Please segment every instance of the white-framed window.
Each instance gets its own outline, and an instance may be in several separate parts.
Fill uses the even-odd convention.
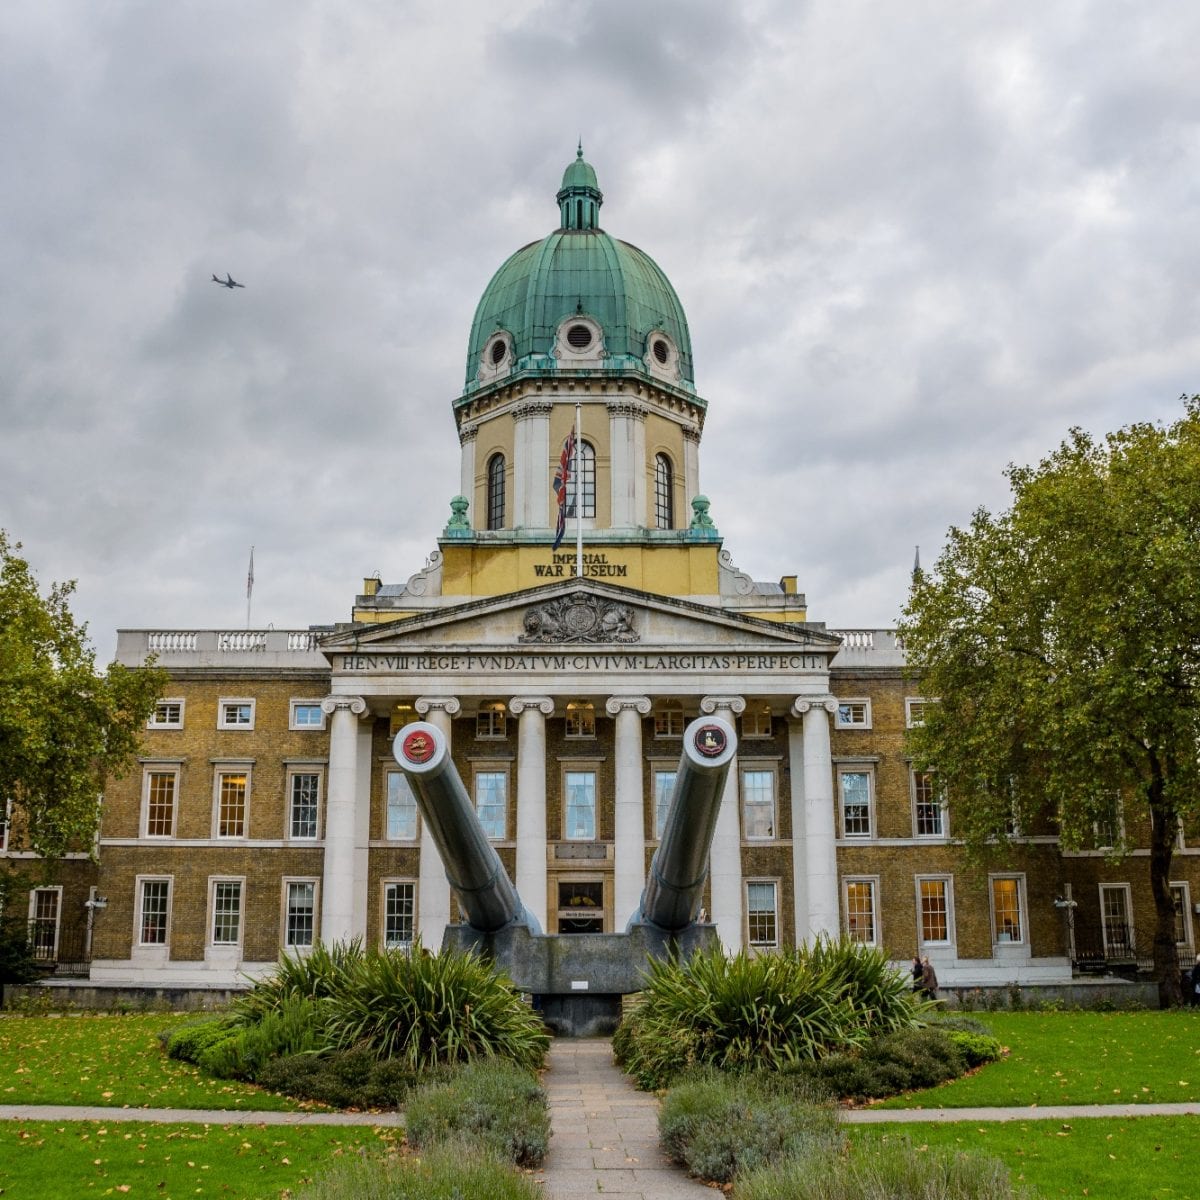
[[[488,459],[487,466],[486,514],[486,526],[488,530],[504,529],[505,523],[506,466],[504,455],[496,452]]]
[[[485,834],[491,840],[504,840],[507,836],[507,771],[494,769],[476,769],[474,777],[475,805],[477,814]]]
[[[850,940],[872,945],[880,945],[877,911],[878,877],[846,877],[843,881],[843,905],[846,934]]]
[[[214,787],[214,836],[218,838],[243,838],[247,836],[248,827],[250,788],[250,772],[248,766],[218,767],[215,772]]]
[[[180,769],[178,765],[153,764],[144,766],[143,773],[141,835],[146,838],[169,838],[175,835],[177,812]]]
[[[920,945],[951,945],[954,940],[953,878],[949,876],[917,876],[915,880],[916,888],[918,927],[918,938]]]
[[[773,949],[779,947],[778,890],[777,882],[773,880],[747,880],[746,886],[747,935],[749,945],[755,949]]]
[[[672,462],[665,453],[657,453],[655,457],[655,527],[661,529],[670,529],[674,527],[674,472]]]
[[[283,879],[283,946],[288,949],[307,949],[314,945],[316,933],[316,903],[318,882],[314,879]]]
[[[415,936],[416,884],[410,880],[387,880],[382,883],[382,910],[381,931],[383,947],[389,950],[410,951]]]
[[[1113,791],[1105,798],[1106,802],[1102,811],[1093,823],[1093,845],[1095,849],[1108,851],[1123,846],[1125,842],[1124,811],[1123,800],[1119,792]]]
[[[567,738],[590,738],[595,736],[595,708],[593,703],[585,701],[571,701],[566,706],[566,726],[565,730]]]
[[[919,838],[939,839],[947,837],[946,812],[939,782],[934,772],[911,769],[910,774],[910,786],[915,836]]]
[[[1025,876],[1021,874],[989,876],[992,935],[993,945],[1025,944],[1028,937],[1026,926]]]
[[[568,840],[594,840],[597,835],[596,771],[590,770],[565,770],[564,775],[564,837]]]
[[[416,841],[418,835],[417,806],[410,782],[401,770],[386,771],[386,819],[385,838],[390,841]]]
[[[143,946],[165,946],[169,944],[170,930],[172,876],[138,876],[136,882],[136,944]]]
[[[922,697],[905,697],[905,722],[907,728],[921,727],[924,723],[927,705],[937,702],[933,699]]]
[[[668,814],[677,774],[676,769],[666,770],[660,770],[656,769],[653,774],[654,783],[655,811],[654,839],[661,839]]]
[[[218,703],[218,728],[228,730],[253,730],[255,722],[255,710],[256,704],[254,698],[221,698]]]
[[[1131,887],[1128,883],[1099,884],[1099,893],[1102,931],[1105,955],[1110,958],[1133,958],[1135,944],[1132,917]]]
[[[503,701],[493,701],[481,704],[476,714],[476,737],[486,739],[504,739],[507,735],[507,708]]]
[[[156,702],[154,711],[147,722],[147,729],[183,729],[184,723],[185,699],[177,697],[160,699]]]
[[[776,837],[776,799],[775,772],[772,768],[744,767],[741,771],[741,779],[743,822],[743,835],[746,840],[768,840]]]
[[[685,726],[685,718],[682,703],[676,700],[659,702],[654,708],[654,737],[659,738],[677,738],[682,736]]]
[[[770,705],[765,702],[754,702],[748,704],[746,709],[741,718],[742,738],[768,738],[772,736],[772,715]]]
[[[1177,881],[1169,883],[1175,914],[1175,938],[1177,947],[1181,949],[1193,947],[1192,914],[1190,895],[1190,885],[1185,881]]]
[[[316,766],[295,766],[288,769],[287,777],[288,811],[288,839],[293,840],[314,840],[320,837],[320,818],[322,773]]]
[[[291,699],[289,703],[289,729],[293,730],[316,731],[324,730],[326,726],[326,715],[323,710],[319,699]]]
[[[579,441],[571,470],[571,477],[567,490],[566,516],[573,520],[576,515],[575,497],[578,490],[581,516],[585,519],[594,518],[596,514],[596,455],[594,447],[586,441]]]
[[[237,946],[241,944],[243,921],[243,895],[245,883],[244,878],[210,877],[209,886],[209,928],[210,946]]]
[[[835,717],[835,729],[872,729],[872,717],[871,702],[869,698],[861,697],[838,699]]]
[[[841,817],[842,836],[846,838],[870,838],[872,834],[872,772],[869,768],[856,766],[839,769],[838,778],[839,812]]]
[[[40,961],[51,961],[57,958],[62,902],[62,885],[33,888],[30,892],[29,907],[29,938],[34,958]]]

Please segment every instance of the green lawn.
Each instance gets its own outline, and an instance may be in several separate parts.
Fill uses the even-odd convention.
[[[157,1032],[192,1018],[161,1014],[42,1017],[6,1016],[0,1019],[0,1103],[95,1105],[122,1107],[167,1107],[236,1110],[293,1110],[308,1106],[245,1084],[208,1078],[192,1066],[168,1060],[158,1044]]]
[[[1147,1117],[1127,1119],[1082,1119],[1070,1122],[1038,1121],[871,1126],[851,1127],[851,1139],[860,1148],[880,1138],[907,1137],[916,1147],[948,1147],[987,1154],[1005,1161],[1015,1180],[1023,1180],[1047,1200],[1191,1200],[1199,1194],[1196,1173],[1200,1158],[1200,1119]]]
[[[219,1197],[223,1200],[278,1200],[343,1156],[380,1153],[401,1137],[398,1131],[369,1128],[232,1126],[177,1124],[0,1121],[0,1194],[28,1200],[60,1200],[64,1197],[106,1196],[138,1200]]]
[[[1069,1012],[976,1014],[1010,1050],[1006,1058],[967,1077],[933,1089],[891,1099],[882,1108],[1020,1106],[1056,1104],[1096,1104],[1200,1101],[1200,1010],[1188,1010],[1117,1013]]]

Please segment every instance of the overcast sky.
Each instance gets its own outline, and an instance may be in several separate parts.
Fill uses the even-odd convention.
[[[712,0],[441,3],[287,0],[40,0],[0,6],[0,525],[20,542],[42,581],[77,579],[76,609],[106,659],[119,629],[243,627],[248,551],[255,548],[254,625],[289,629],[346,619],[364,574],[400,583],[423,565],[448,517],[460,459],[450,402],[461,392],[470,319],[490,275],[513,250],[558,225],[554,194],[579,137],[604,191],[603,227],[648,252],[673,280],[691,324],[698,391],[709,401],[700,482],[736,566],[761,580],[796,573],[812,618],[837,628],[891,625],[899,615],[917,543],[926,566],[976,506],[1006,507],[1005,464],[1039,460],[1076,424],[1099,434],[1139,419],[1171,421],[1200,384],[1200,7],[1192,3],[814,3]],[[229,292],[209,279],[229,271],[247,287]]]

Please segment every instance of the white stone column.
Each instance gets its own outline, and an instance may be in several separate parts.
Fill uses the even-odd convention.
[[[693,498],[701,492],[699,476],[699,454],[700,430],[694,426],[685,426],[683,431],[684,447],[684,500],[685,510],[680,523],[685,527],[691,519],[690,505]]]
[[[647,470],[645,436],[646,406],[636,401],[616,400],[607,403],[610,441],[610,524],[613,529],[630,529],[648,525],[646,490]]]
[[[514,430],[514,501],[513,528],[549,528],[549,499],[552,479],[550,472],[549,423],[552,403],[544,400],[527,400],[513,408]]]
[[[516,888],[528,913],[535,918],[543,930],[548,930],[547,895],[546,738],[545,719],[554,712],[554,701],[548,697],[513,697],[508,708],[518,719],[517,800],[516,833]]]
[[[334,695],[321,700],[322,711],[330,718],[329,764],[326,783],[324,867],[321,892],[322,902],[320,937],[324,942],[345,941],[355,937],[365,937],[366,888],[369,805],[360,805],[360,793],[368,788],[368,782],[359,779],[362,757],[359,744],[364,732],[369,754],[370,725],[359,720],[367,711],[366,701],[360,696]]]
[[[460,495],[466,497],[470,503],[472,512],[478,511],[481,507],[477,502],[475,487],[476,475],[476,443],[478,428],[475,424],[465,424],[458,430],[461,449],[460,468]],[[486,506],[483,507],[486,521]]]
[[[435,844],[422,823],[419,850],[418,900],[418,930],[424,947],[435,952],[440,950],[444,931],[451,919],[450,890],[445,867]],[[414,702],[417,714],[439,729],[451,746],[452,717],[460,711],[460,703],[456,697],[420,697]]]
[[[712,904],[710,919],[716,924],[722,944],[729,953],[736,953],[743,947],[743,913],[744,907],[741,860],[741,841],[739,757],[735,756],[730,763],[715,829],[710,861],[710,873]],[[736,730],[738,717],[745,711],[745,699],[739,696],[709,696],[702,699],[700,707],[703,713],[723,717]]]
[[[797,772],[794,747],[792,752],[793,854],[797,874],[796,897],[796,927],[798,940],[810,941],[822,933],[837,937],[840,926],[840,907],[837,869],[834,788],[829,719],[836,710],[836,700],[830,697],[800,696],[793,704],[792,713],[803,720],[801,771]],[[801,858],[803,862],[804,885],[802,909],[799,876]]]
[[[606,701],[606,712],[615,719],[614,905],[614,931],[622,931],[638,908],[645,882],[645,863],[644,768],[642,752],[642,718],[649,714],[652,706],[649,698],[644,696],[613,696]]]

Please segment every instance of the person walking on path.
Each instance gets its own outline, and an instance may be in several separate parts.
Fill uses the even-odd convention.
[[[920,991],[928,1000],[937,1001],[938,981],[935,970],[927,954],[921,958],[921,974]]]

